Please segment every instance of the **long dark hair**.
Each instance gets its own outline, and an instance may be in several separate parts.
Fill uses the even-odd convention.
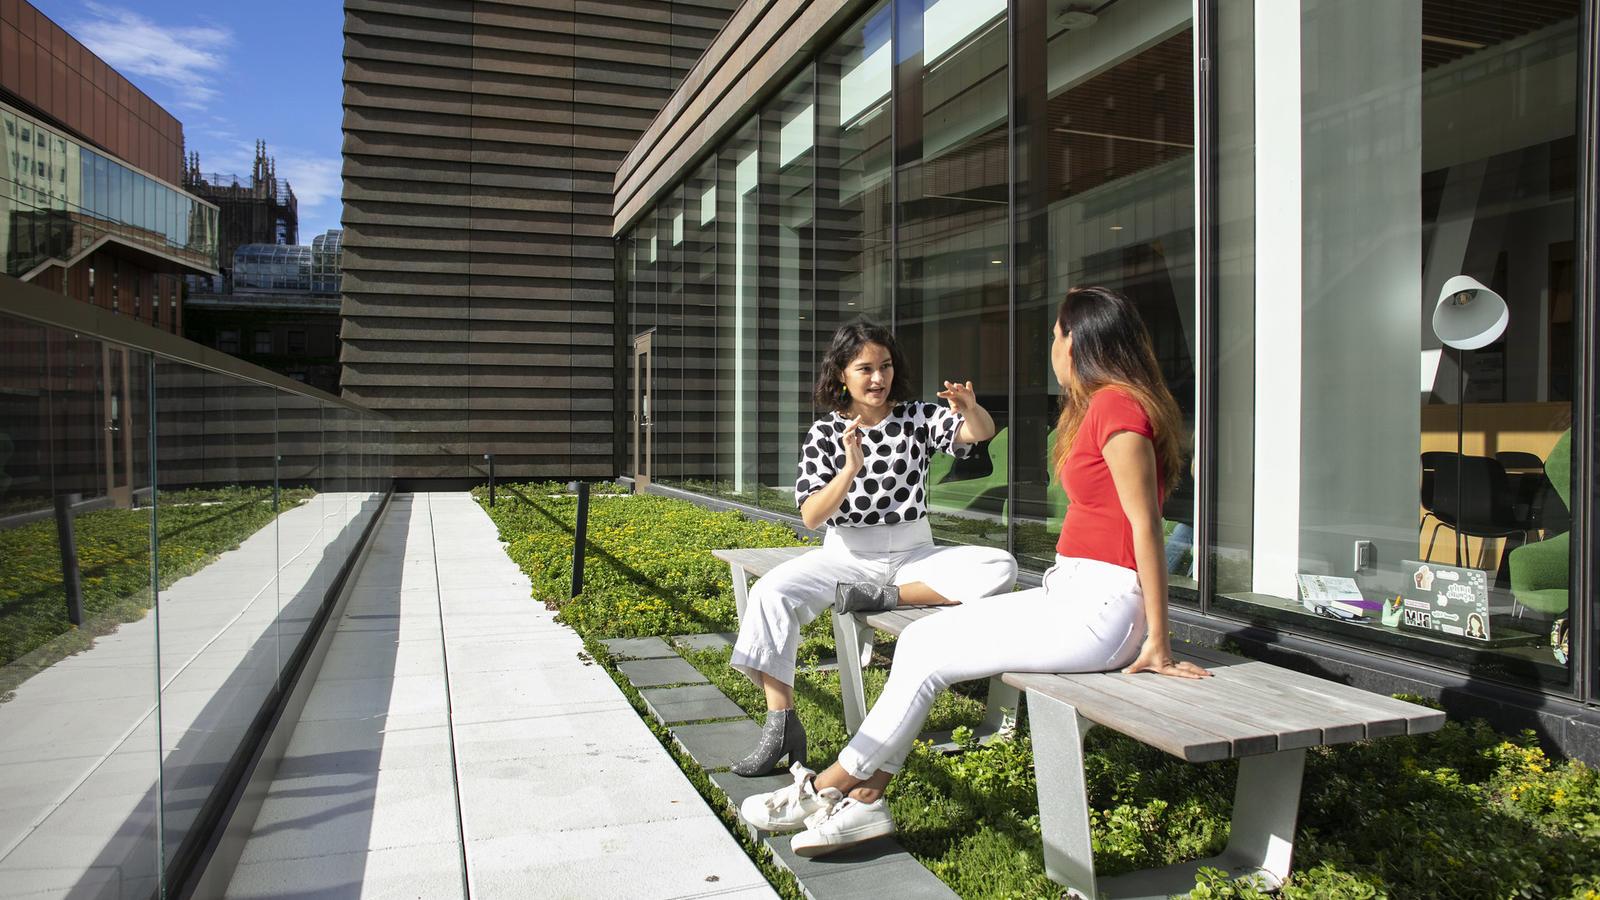
[[[814,391],[814,402],[818,408],[841,413],[849,409],[852,399],[843,392],[843,372],[867,344],[879,344],[889,351],[894,374],[889,391],[889,401],[909,400],[913,395],[909,369],[893,334],[885,327],[865,319],[858,319],[837,329],[827,350],[823,355]]]
[[[1181,481],[1183,470],[1181,411],[1160,373],[1149,333],[1134,307],[1124,296],[1107,288],[1094,286],[1070,288],[1059,307],[1057,323],[1063,334],[1072,336],[1072,367],[1068,383],[1062,385],[1064,395],[1051,462],[1052,471],[1060,471],[1095,391],[1112,385],[1128,392],[1141,404],[1153,427],[1156,459],[1165,489],[1162,499]]]

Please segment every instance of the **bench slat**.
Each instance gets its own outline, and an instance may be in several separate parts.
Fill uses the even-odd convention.
[[[941,607],[904,607],[893,610],[868,614],[864,618],[869,627],[898,636],[913,622],[938,612]]]
[[[1131,676],[1102,674],[1082,675],[1056,675],[1008,672],[1003,677],[1004,682],[1023,690],[1030,689],[1073,706],[1086,718],[1188,761],[1197,762],[1225,759],[1234,756],[1236,740],[1255,750],[1262,742],[1225,723],[1194,721],[1193,710],[1174,700],[1153,695],[1147,703],[1145,695],[1117,687],[1114,682]]]
[[[1240,685],[1255,693],[1255,702],[1286,726],[1319,730],[1318,744],[1337,744],[1361,740],[1369,737],[1367,716],[1338,704],[1330,704],[1284,684],[1273,675],[1277,670],[1269,665],[1247,661],[1239,664],[1219,664],[1184,650],[1176,655],[1210,669],[1214,677],[1204,683],[1208,685]],[[1266,666],[1257,670],[1256,665]]]
[[[1124,704],[1115,713],[1119,721],[1101,723],[1125,733],[1128,720],[1151,718],[1151,714],[1201,727],[1229,740],[1231,744],[1231,755],[1237,757],[1280,751],[1278,723],[1262,720],[1259,716],[1241,715],[1237,705],[1215,691],[1209,693],[1191,690],[1200,686],[1189,681],[1148,674],[1130,676],[1113,672],[1063,677],[1090,682],[1095,690],[1102,691]],[[1143,722],[1143,727],[1162,727],[1159,719],[1154,722]]]
[[[1198,659],[1231,660],[1237,664],[1249,666],[1252,671],[1294,690],[1313,694],[1326,704],[1357,713],[1365,718],[1368,738],[1427,733],[1441,728],[1446,720],[1445,713],[1328,679],[1228,654],[1209,648],[1188,648]]]
[[[1281,697],[1275,697],[1253,684],[1225,677],[1228,668],[1210,667],[1215,678],[1195,680],[1148,675],[1127,679],[1131,684],[1170,696],[1196,708],[1239,721],[1277,738],[1275,751],[1317,746],[1325,742],[1325,717],[1299,703],[1286,704]]]
[[[1365,691],[1366,696],[1347,695],[1343,691],[1327,689],[1334,682],[1257,661],[1227,656],[1239,662],[1221,665],[1206,661],[1200,652],[1195,651],[1196,662],[1210,667],[1222,677],[1257,685],[1262,692],[1278,699],[1286,707],[1308,708],[1312,715],[1324,719],[1324,744],[1335,744],[1407,734],[1407,717],[1415,711],[1373,705],[1372,700],[1385,699]]]
[[[816,549],[812,546],[799,546],[799,547],[715,549],[711,551],[713,556],[725,562],[740,566],[750,576],[761,577],[783,563]]]

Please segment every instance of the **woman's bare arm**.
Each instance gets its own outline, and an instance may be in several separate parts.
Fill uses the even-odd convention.
[[[1164,552],[1154,446],[1148,438],[1133,432],[1124,431],[1113,434],[1101,448],[1124,511],[1131,525],[1138,576],[1144,600],[1147,634],[1139,655],[1133,664],[1123,671],[1130,673],[1149,671],[1180,677],[1197,678],[1209,676],[1209,672],[1192,663],[1174,661],[1171,654],[1167,612],[1168,586]]]

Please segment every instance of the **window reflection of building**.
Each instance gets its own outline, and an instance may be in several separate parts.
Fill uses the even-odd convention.
[[[0,104],[0,264],[4,274],[62,291],[120,312],[134,313],[133,305],[122,303],[122,268],[127,268],[129,284],[139,284],[138,296],[158,293],[157,283],[172,291],[183,274],[214,271],[216,210],[178,189],[90,147],[17,108]],[[88,276],[92,260],[116,273],[105,294],[97,293]],[[135,317],[159,325],[158,312],[140,303]],[[176,328],[175,317],[168,317],[168,328]]]

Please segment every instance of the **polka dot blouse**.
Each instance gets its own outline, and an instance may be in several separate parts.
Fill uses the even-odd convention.
[[[885,419],[871,428],[861,427],[863,463],[838,510],[825,522],[834,527],[857,527],[913,521],[927,516],[926,484],[931,454],[938,450],[964,459],[973,453],[976,445],[959,443],[956,439],[965,418],[944,405],[922,402],[897,403]],[[833,413],[813,423],[802,448],[795,491],[797,505],[802,505],[809,496],[826,486],[845,463],[845,453],[840,438],[852,418]]]

